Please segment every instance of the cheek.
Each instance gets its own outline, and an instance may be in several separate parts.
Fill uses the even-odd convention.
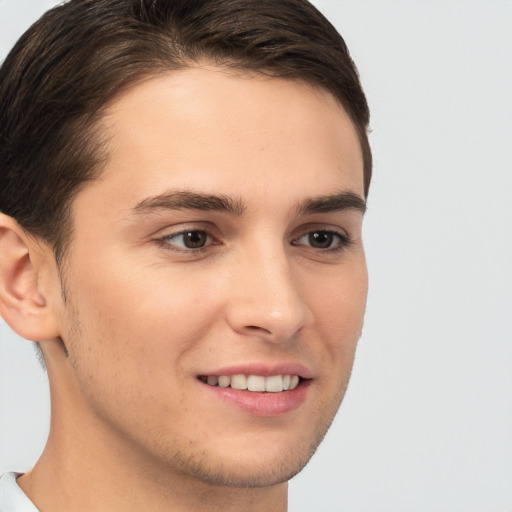
[[[351,367],[357,343],[361,335],[367,295],[367,275],[366,266],[364,262],[341,270],[337,276],[333,276],[328,287],[316,293],[314,301],[314,312],[315,320],[319,333],[327,348],[326,354],[340,365]]]
[[[151,404],[152,417],[167,417],[169,405],[167,398],[172,396],[172,402],[177,408],[186,406],[184,386],[187,377],[183,363],[194,342],[206,328],[204,324],[190,318],[194,295],[191,291],[179,294],[168,283],[155,279],[150,272],[137,275],[120,266],[114,269],[105,266],[95,273],[74,274],[68,307],[68,348],[75,378],[79,385],[85,400],[104,417],[118,417],[120,421],[145,422],[144,417],[148,416],[147,407]],[[198,314],[196,320],[205,318]],[[126,404],[138,404],[127,408]]]
[[[87,271],[76,274],[72,289],[76,291],[73,298],[82,324],[85,330],[84,343],[95,345],[94,352],[101,353],[101,358],[129,370],[131,374],[141,376],[146,371],[156,377],[159,373],[168,374],[170,364],[179,365],[179,360],[209,332],[218,315],[219,307],[215,284],[199,272],[190,272],[187,268],[167,266],[163,264],[147,266],[134,272],[138,265],[125,262],[120,258],[110,257],[96,263],[96,272]],[[84,264],[75,268],[87,268]]]

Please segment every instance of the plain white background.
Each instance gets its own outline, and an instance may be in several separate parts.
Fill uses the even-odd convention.
[[[371,107],[375,169],[365,230],[370,276],[370,290],[364,334],[360,342],[351,384],[340,412],[325,441],[306,469],[291,482],[290,512],[512,512],[512,0],[423,1],[318,0],[314,3],[329,17],[343,35],[358,66]],[[47,382],[29,343],[19,339],[0,322],[0,471],[29,469],[41,451],[48,428]],[[57,2],[38,0],[0,0],[0,56],[1,60],[20,34],[44,10]]]

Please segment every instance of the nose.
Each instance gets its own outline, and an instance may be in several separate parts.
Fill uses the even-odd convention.
[[[241,258],[244,262],[237,262],[236,267],[231,269],[230,282],[230,297],[227,309],[227,320],[233,330],[241,334],[259,337],[273,343],[282,343],[292,339],[299,331],[309,323],[311,316],[301,289],[299,277],[288,258],[285,249],[260,251],[251,257]]]

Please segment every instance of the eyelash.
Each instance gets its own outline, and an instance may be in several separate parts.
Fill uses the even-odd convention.
[[[178,247],[170,242],[170,241],[179,237],[182,237],[188,234],[197,233],[204,233],[210,241],[215,239],[209,231],[204,229],[188,229],[182,231],[165,236],[155,241],[165,249],[173,251],[180,253],[188,253],[199,254],[203,252],[213,245],[220,245],[220,242],[211,242],[207,245],[195,248]]]
[[[221,245],[209,231],[205,229],[188,229],[165,236],[155,240],[159,245],[165,249],[180,253],[191,254],[200,254],[206,251],[213,245]],[[354,243],[347,234],[331,229],[315,229],[305,233],[291,241],[291,246],[299,247],[303,245],[310,248],[315,251],[324,254],[341,252]],[[179,247],[172,243],[171,241],[188,234],[204,234],[206,237],[205,245],[196,248],[188,247]],[[300,240],[306,237],[310,237],[318,234],[322,234],[332,238],[331,245],[337,240],[335,247],[317,248],[298,243]]]
[[[295,240],[292,240],[291,245],[295,246],[299,246],[298,240],[320,234],[327,235],[328,237],[332,237],[332,241],[337,239],[337,243],[335,247],[317,248],[310,246],[313,250],[324,253],[336,253],[341,252],[347,248],[353,243],[349,236],[344,233],[335,230],[327,229],[317,229],[309,231]]]

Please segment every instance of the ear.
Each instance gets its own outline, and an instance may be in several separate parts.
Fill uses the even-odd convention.
[[[43,289],[42,282],[49,283],[48,274],[55,274],[58,278],[58,272],[52,272],[52,254],[49,248],[43,246],[25,232],[13,218],[0,213],[0,314],[11,328],[23,338],[33,341],[41,341],[56,338],[59,334],[57,319],[54,310],[48,305],[54,301],[49,301],[50,289]],[[46,274],[42,280],[42,274]]]

